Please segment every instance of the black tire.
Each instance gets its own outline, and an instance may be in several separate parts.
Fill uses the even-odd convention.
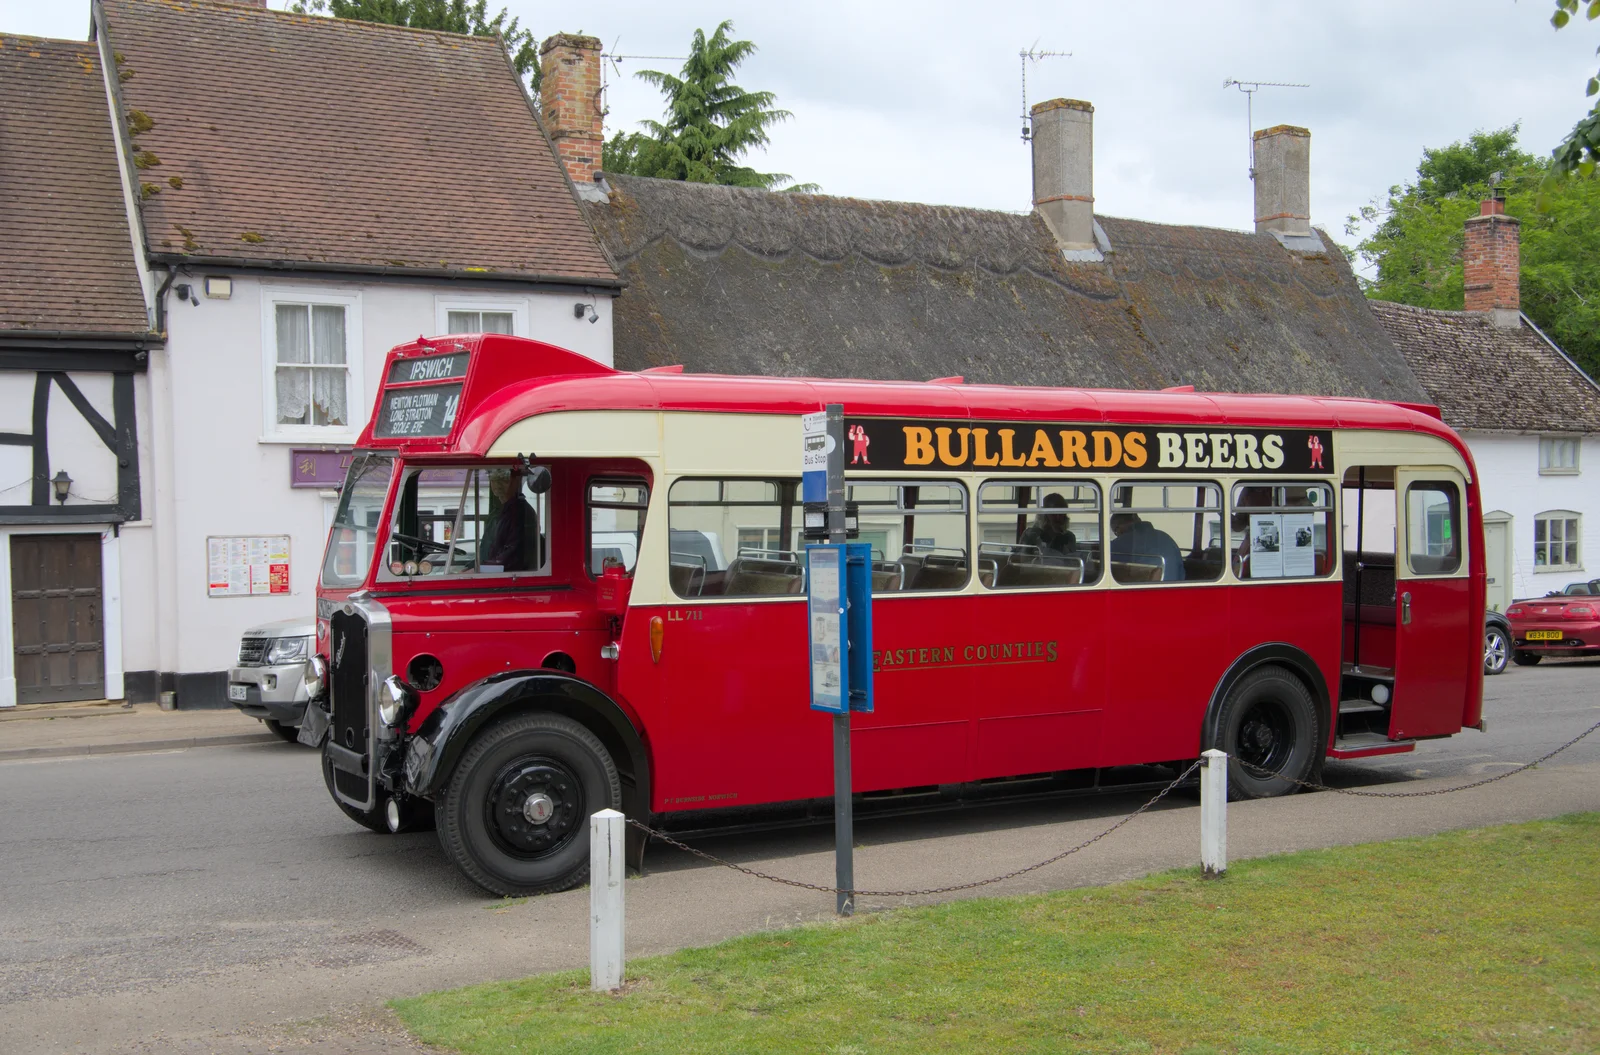
[[[298,744],[298,727],[283,724],[272,719],[263,719],[263,723],[270,732],[280,739],[288,743]]]
[[[1523,666],[1537,666],[1545,656],[1539,654],[1522,651],[1517,651],[1512,653],[1512,661],[1518,665]]]
[[[1510,638],[1500,626],[1486,626],[1484,652],[1484,674],[1490,676],[1502,674],[1505,670],[1512,651]]]
[[[480,732],[467,749],[434,805],[440,843],[462,872],[484,889],[499,896],[522,896],[566,890],[587,881],[589,868],[588,816],[600,809],[621,807],[621,783],[617,768],[602,743],[578,722],[557,715],[535,714],[512,717]],[[536,819],[548,808],[545,821]]]
[[[373,809],[364,811],[351,806],[338,798],[334,790],[334,770],[327,749],[322,750],[321,766],[326,786],[331,798],[343,813],[358,824],[374,832],[382,834],[389,834],[381,797],[376,802]]]
[[[1218,711],[1215,746],[1228,754],[1229,800],[1272,797],[1291,793],[1299,787],[1292,780],[1309,780],[1322,749],[1316,705],[1301,680],[1280,666],[1265,666],[1248,673],[1229,692]]]

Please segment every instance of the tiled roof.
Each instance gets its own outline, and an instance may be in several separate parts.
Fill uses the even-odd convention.
[[[1579,368],[1526,324],[1516,329],[1496,328],[1486,313],[1435,310],[1373,300],[1370,307],[1404,355],[1448,424],[1459,429],[1600,432],[1600,390]]]
[[[0,34],[0,332],[39,331],[143,335],[149,328],[130,237],[102,77],[94,44]]]
[[[497,39],[307,16],[206,0],[103,0],[106,33],[118,59],[122,104],[144,188],[143,219],[150,254],[281,266],[615,282],[615,274],[596,241]]]
[[[1189,383],[1202,390],[1357,396],[1421,402],[1423,390],[1370,312],[1341,254],[1290,252],[1269,235],[1099,217],[1112,249],[1103,262],[1067,262],[1038,215],[763,191],[608,175],[610,201],[585,205],[628,284],[614,308],[615,362],[624,369],[672,363],[707,372],[917,379],[959,374],[974,382],[1150,389]]]

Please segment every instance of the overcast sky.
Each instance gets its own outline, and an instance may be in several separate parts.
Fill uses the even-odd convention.
[[[1224,79],[1303,82],[1310,88],[1266,88],[1255,96],[1254,125],[1299,124],[1312,130],[1312,220],[1344,241],[1343,219],[1365,201],[1413,175],[1422,147],[1443,145],[1480,130],[1522,121],[1524,149],[1546,154],[1587,109],[1582,83],[1595,70],[1600,28],[1580,22],[1557,34],[1550,26],[1551,0],[1338,0],[1316,3],[1228,0],[1202,4],[1119,4],[1072,2],[811,2],[804,5],[697,0],[621,0],[557,17],[561,4],[490,0],[491,10],[503,3],[541,38],[558,31],[590,33],[620,55],[683,56],[693,30],[728,18],[761,49],[739,71],[744,88],[772,90],[793,116],[753,166],[821,184],[824,193],[1021,211],[1030,205],[1029,152],[1021,137],[1020,49],[1071,51],[1072,55],[1028,64],[1028,101],[1067,96],[1095,104],[1095,208],[1103,214],[1244,229],[1252,222],[1245,98]],[[83,39],[87,34],[88,0],[0,0],[0,31]],[[677,69],[674,62],[623,59],[621,78],[612,69],[607,132],[661,114],[660,96],[630,75],[639,68]]]

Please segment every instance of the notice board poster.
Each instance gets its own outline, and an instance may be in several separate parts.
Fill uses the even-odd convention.
[[[290,593],[290,540],[288,535],[266,535],[262,536],[208,536],[207,544],[208,596],[214,597],[286,594]]]

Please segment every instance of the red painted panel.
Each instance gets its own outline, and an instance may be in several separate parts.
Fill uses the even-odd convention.
[[[1470,601],[1473,586],[1470,578],[1435,579],[1401,579],[1397,584],[1397,606],[1402,605],[1405,592],[1411,594],[1411,622],[1406,626],[1397,615],[1396,640],[1396,676],[1390,735],[1396,739],[1458,733],[1474,681],[1482,675],[1482,611],[1479,607],[1474,621]]]
[[[1341,676],[1341,653],[1343,625],[1342,583],[1337,577],[1316,582],[1288,583],[1261,583],[1231,588],[1229,649],[1235,657],[1261,644],[1282,643],[1297,647],[1311,657],[1321,675],[1330,706],[1336,706]],[[1363,628],[1363,657],[1368,653],[1370,629]],[[1330,741],[1333,731],[1330,716],[1325,714],[1322,719],[1329,724]]]
[[[1212,691],[1236,656],[1229,646],[1231,595],[1236,591],[1226,587],[1171,585],[1105,591],[1105,649],[1109,664],[1103,766],[1178,759],[1198,756],[1201,721]]]

